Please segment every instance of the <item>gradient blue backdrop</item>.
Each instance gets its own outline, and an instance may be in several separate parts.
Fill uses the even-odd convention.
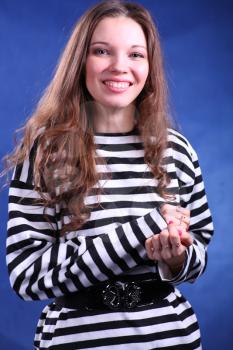
[[[206,273],[193,285],[185,285],[181,288],[193,305],[197,313],[202,331],[204,350],[232,349],[233,337],[233,275],[232,270],[233,266],[232,249],[233,243],[231,206],[233,195],[232,141],[233,131],[232,107],[233,89],[232,67],[233,61],[233,0],[160,0],[152,1],[140,1],[149,9],[157,20],[163,46],[173,111],[183,131],[197,150],[201,164],[209,200],[214,219],[216,233],[209,250],[209,263]],[[0,0],[0,118],[1,122],[0,135],[0,157],[12,149],[12,136],[15,129],[20,126],[29,115],[50,79],[58,57],[63,48],[75,21],[95,1],[55,0]],[[1,218],[0,225],[1,234],[0,247],[0,350],[30,350],[38,317],[45,302],[23,302],[10,290],[5,262],[5,245],[7,210],[7,190],[3,190],[0,197]]]

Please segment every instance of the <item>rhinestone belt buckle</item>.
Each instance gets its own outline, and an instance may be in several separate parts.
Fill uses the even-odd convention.
[[[139,287],[136,283],[132,282],[128,282],[130,283],[126,283],[124,293],[124,304],[127,309],[135,308],[141,300],[141,287]]]
[[[129,309],[135,308],[141,300],[141,288],[137,284],[133,282],[129,282],[125,284],[117,282],[113,283],[111,283],[107,285],[105,289],[104,288],[102,292],[103,304],[113,310],[118,310],[122,307]]]

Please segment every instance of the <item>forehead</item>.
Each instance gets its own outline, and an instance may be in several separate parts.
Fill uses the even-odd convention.
[[[142,45],[146,46],[146,39],[142,28],[136,21],[132,19],[127,17],[120,16],[118,17],[107,17],[101,20],[96,27],[94,31],[91,39],[91,43],[98,41],[102,41],[106,42],[110,44],[134,45]]]

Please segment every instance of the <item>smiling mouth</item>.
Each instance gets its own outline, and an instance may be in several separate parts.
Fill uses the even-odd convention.
[[[114,81],[104,81],[103,83],[111,88],[120,89],[125,89],[132,85],[132,83],[124,81],[120,82]]]

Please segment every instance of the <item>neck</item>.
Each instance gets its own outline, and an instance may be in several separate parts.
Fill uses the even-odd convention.
[[[106,107],[101,105],[97,105],[95,109],[94,120],[93,119],[94,127],[94,131],[99,132],[108,133],[127,132],[131,131],[134,127],[135,123],[135,105],[130,105],[125,108],[120,108]]]

